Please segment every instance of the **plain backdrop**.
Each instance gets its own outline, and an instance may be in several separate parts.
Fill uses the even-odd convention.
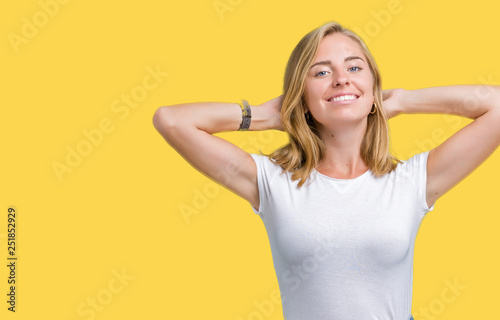
[[[3,4],[0,10],[1,129],[0,228],[0,318],[5,319],[216,319],[243,320],[283,319],[280,302],[272,299],[278,288],[265,226],[246,201],[214,183],[192,167],[164,141],[152,126],[152,117],[157,107],[181,103],[210,101],[239,102],[245,98],[254,106],[281,94],[285,66],[292,49],[307,32],[328,21],[337,21],[359,33],[366,41],[380,68],[384,89],[399,87],[408,89],[457,84],[500,84],[498,3],[482,0],[461,4],[455,1],[404,0],[336,1],[313,0],[305,2],[247,0],[141,1],[76,1],[34,0]],[[500,153],[496,152],[468,177],[436,202],[435,209],[424,218],[415,245],[413,311],[415,319],[446,320],[485,319],[497,314],[500,282],[498,252]],[[391,150],[400,160],[435,147],[472,120],[453,116],[420,114],[398,116],[390,120]],[[264,132],[226,132],[216,134],[251,152],[269,152],[288,142],[285,132],[268,131]],[[16,207],[17,298],[16,313],[8,312],[7,208]],[[480,93],[464,103],[480,103]]]

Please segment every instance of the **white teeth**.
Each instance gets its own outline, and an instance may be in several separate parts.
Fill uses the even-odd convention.
[[[352,100],[357,98],[356,95],[342,95],[344,96],[339,96],[332,99],[327,100],[329,101],[337,101]]]

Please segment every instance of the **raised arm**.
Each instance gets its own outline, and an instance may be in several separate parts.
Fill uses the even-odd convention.
[[[257,183],[257,172],[256,165],[250,154],[233,144],[212,134],[219,132],[238,130],[242,119],[242,111],[238,103],[225,103],[207,102],[205,103],[189,103],[158,108],[153,117],[153,125],[166,141],[171,146],[191,165],[206,176],[245,199],[255,208],[259,210],[259,197]],[[251,122],[249,130],[254,131],[273,129],[282,130],[279,115],[281,104],[281,96],[259,105],[251,106]]]
[[[462,116],[475,120],[461,129],[441,144],[429,152],[427,166],[427,190],[426,195],[427,203],[430,207],[440,197],[470,174],[494,152],[500,144],[500,86],[484,85],[457,85],[453,86],[432,87],[414,90],[393,89],[384,91],[384,110],[386,105],[385,99],[392,102],[387,103],[393,116],[402,113],[440,113]]]

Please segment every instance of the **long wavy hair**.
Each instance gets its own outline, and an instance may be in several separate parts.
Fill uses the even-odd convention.
[[[345,28],[336,22],[328,22],[310,32],[301,39],[294,49],[288,61],[285,72],[281,113],[281,120],[283,128],[289,137],[289,143],[269,154],[263,154],[281,166],[283,172],[292,172],[292,181],[300,179],[298,184],[299,188],[304,184],[311,173],[326,156],[326,148],[324,143],[321,139],[312,118],[305,116],[306,106],[304,94],[306,75],[315,58],[321,41],[325,36],[337,32],[349,37],[357,43],[367,59],[368,64],[374,79],[374,107],[376,112],[368,115],[366,132],[361,144],[361,157],[376,177],[391,172],[401,162],[389,153],[389,132],[386,115],[382,107],[381,75],[373,57],[361,38],[352,31]]]

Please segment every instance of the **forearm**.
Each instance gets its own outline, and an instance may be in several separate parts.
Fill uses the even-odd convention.
[[[154,117],[154,122],[159,122],[158,117],[162,119],[163,125],[168,126],[192,126],[211,134],[219,132],[232,131],[237,131],[242,121],[242,111],[238,103],[210,102],[205,102],[201,103],[188,103],[162,107],[157,110]],[[250,105],[251,109],[251,122],[248,131],[259,131],[263,130],[276,129],[276,116],[266,108],[260,105]]]
[[[402,97],[401,110],[402,113],[437,113],[450,114],[467,117],[471,119],[475,119],[484,114],[496,108],[500,108],[500,86],[486,85],[455,85],[451,86],[445,86],[425,88],[413,90],[406,90]]]

